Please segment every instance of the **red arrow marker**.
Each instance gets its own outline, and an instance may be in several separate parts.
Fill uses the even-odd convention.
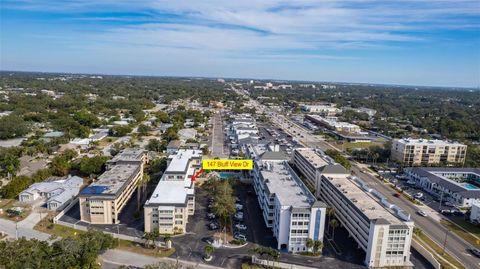
[[[201,167],[200,169],[196,174],[192,176],[191,181],[191,182],[195,182],[196,178],[203,172],[203,170]]]

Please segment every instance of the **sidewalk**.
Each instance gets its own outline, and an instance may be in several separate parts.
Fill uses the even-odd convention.
[[[114,250],[109,250],[100,256],[103,262],[105,262],[122,265],[128,265],[140,267],[143,267],[150,264],[154,264],[160,262],[164,262],[174,264],[178,263],[182,265],[187,267],[209,269],[218,269],[223,267],[217,267],[200,263],[190,262],[189,261],[177,260],[173,258],[157,258],[143,255],[131,252],[121,250],[113,249]]]

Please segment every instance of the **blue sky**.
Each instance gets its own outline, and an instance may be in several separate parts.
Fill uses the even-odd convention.
[[[56,0],[2,0],[0,19],[0,69],[8,70],[102,73],[111,74],[261,78],[422,85],[480,87],[480,0],[406,0],[384,1],[354,0],[345,1],[325,0],[278,1],[266,0],[150,0],[146,1],[106,0],[101,1],[81,0],[60,1]]]

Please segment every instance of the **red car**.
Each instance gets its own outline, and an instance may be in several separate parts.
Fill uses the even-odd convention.
[[[394,193],[393,196],[398,197],[400,197],[400,194],[398,193]]]

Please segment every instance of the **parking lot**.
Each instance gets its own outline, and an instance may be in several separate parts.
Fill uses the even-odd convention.
[[[80,226],[89,227],[95,227],[93,228],[113,233],[118,233],[126,235],[135,237],[142,238],[144,226],[143,215],[141,214],[136,218],[134,217],[137,210],[136,190],[132,195],[132,196],[123,209],[119,217],[120,224],[107,224],[103,225],[91,224],[81,221],[80,220],[80,213],[79,204],[77,203],[63,216],[59,219],[61,221],[73,224]]]
[[[443,198],[432,195],[413,184],[409,183],[408,184],[408,180],[402,178],[401,175],[395,174],[382,174],[387,180],[394,184],[406,193],[420,201],[425,205],[429,207],[430,211],[439,212],[445,217],[450,219],[459,218],[464,218],[464,213],[457,209],[452,203],[448,201],[448,197],[443,197]],[[395,194],[392,190],[392,195],[396,195]]]

